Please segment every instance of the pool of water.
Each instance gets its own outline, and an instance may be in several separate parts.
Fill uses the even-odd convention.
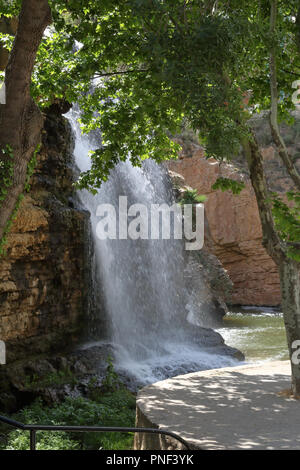
[[[247,362],[258,362],[272,360],[287,360],[288,356],[286,339],[282,313],[274,309],[268,308],[243,307],[241,308],[235,308],[223,318],[224,326],[218,330],[225,340],[227,345],[237,348],[244,353]]]

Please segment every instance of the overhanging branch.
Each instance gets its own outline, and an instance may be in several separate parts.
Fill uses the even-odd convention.
[[[135,70],[131,70],[119,71],[114,72],[102,73],[100,72],[95,74],[96,77],[99,78],[107,77],[117,75],[127,74],[134,73],[145,73],[149,71],[149,69],[139,69]]]

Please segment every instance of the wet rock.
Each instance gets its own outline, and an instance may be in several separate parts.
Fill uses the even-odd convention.
[[[66,397],[87,396],[90,389],[91,379],[94,386],[100,387],[106,375],[107,371],[108,358],[114,356],[114,347],[108,343],[76,350],[66,355],[62,354],[40,358],[25,359],[0,368],[0,411],[7,413],[13,412],[39,398],[47,405],[52,405],[65,399]]]
[[[229,346],[225,344],[223,337],[217,332],[210,328],[198,327],[194,325],[188,326],[190,338],[202,349],[210,353],[222,356],[229,356],[234,358],[240,361],[244,361],[245,357],[243,353],[237,349]]]

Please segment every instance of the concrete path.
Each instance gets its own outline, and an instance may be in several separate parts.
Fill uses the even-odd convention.
[[[184,375],[156,383],[140,390],[137,401],[137,426],[153,426],[175,432],[188,441],[191,446],[196,449],[202,448],[211,450],[222,449],[300,449],[300,401],[279,395],[279,392],[290,387],[290,364],[286,361],[264,363],[260,365],[250,365],[212,370]],[[181,448],[174,441],[143,434],[136,436],[135,449],[170,449]]]

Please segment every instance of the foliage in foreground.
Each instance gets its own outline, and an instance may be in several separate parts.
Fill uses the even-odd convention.
[[[274,192],[271,196],[271,198],[273,205],[273,213],[276,227],[280,234],[281,238],[288,244],[289,248],[288,255],[300,263],[299,241],[300,239],[300,192],[292,191],[286,192],[286,197],[288,204]],[[296,246],[292,246],[294,242]]]
[[[105,394],[93,395],[93,400],[81,397],[73,398],[68,398],[63,402],[52,407],[45,407],[40,399],[16,414],[14,418],[26,424],[72,425],[79,426],[87,425],[94,426],[134,426],[135,420],[135,396],[124,388],[120,388]],[[96,450],[101,448],[107,450],[123,450],[132,448],[133,440],[133,434],[125,433],[77,433],[55,432],[37,432],[37,450]],[[7,427],[1,435],[0,450],[29,450],[29,433],[18,430],[10,432]]]

